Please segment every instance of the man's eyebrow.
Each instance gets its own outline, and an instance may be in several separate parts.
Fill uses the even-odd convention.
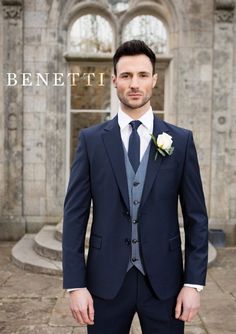
[[[138,72],[138,74],[151,74],[151,72],[147,71],[142,71]],[[130,72],[126,71],[127,72],[121,72],[120,75],[127,74],[131,74],[134,72]]]

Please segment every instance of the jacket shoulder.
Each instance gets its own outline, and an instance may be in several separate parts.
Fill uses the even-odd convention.
[[[187,137],[192,134],[192,131],[189,129],[184,128],[167,122],[165,121],[162,122],[164,123],[166,128],[167,128],[173,133],[176,135]]]
[[[107,120],[109,121],[105,121],[101,123],[90,126],[86,128],[81,129],[80,131],[82,131],[85,136],[88,136],[100,133],[100,132],[104,130],[103,129],[109,125],[112,120]]]

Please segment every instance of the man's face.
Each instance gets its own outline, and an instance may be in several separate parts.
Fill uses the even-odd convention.
[[[122,56],[119,60],[116,67],[117,73],[113,78],[113,83],[117,90],[117,94],[119,99],[125,108],[132,109],[137,109],[142,107],[146,105],[150,106],[150,99],[152,95],[152,91],[156,83],[157,79],[157,74],[153,74],[153,69],[152,64],[149,58],[145,55],[136,55],[134,56]]]

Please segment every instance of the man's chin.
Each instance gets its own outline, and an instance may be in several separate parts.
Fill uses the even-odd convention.
[[[138,109],[143,107],[147,102],[143,103],[137,102],[136,103],[134,102],[132,103],[125,103],[126,107],[130,108],[131,109]]]

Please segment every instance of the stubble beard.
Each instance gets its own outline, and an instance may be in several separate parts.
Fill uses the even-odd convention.
[[[136,104],[134,105],[129,102],[128,99],[123,96],[122,96],[118,94],[118,97],[121,103],[126,107],[133,110],[141,108],[149,102],[151,98],[151,95],[149,95],[145,96],[142,100],[138,105]]]

